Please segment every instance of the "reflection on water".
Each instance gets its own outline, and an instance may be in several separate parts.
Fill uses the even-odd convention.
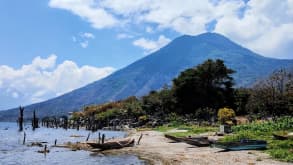
[[[0,122],[0,164],[11,165],[15,165],[19,164],[23,165],[30,164],[62,164],[79,165],[106,164],[113,165],[136,164],[138,165],[143,164],[147,164],[143,161],[138,159],[138,157],[131,155],[125,155],[105,156],[100,154],[92,155],[86,151],[71,151],[67,149],[63,148],[49,147],[53,145],[56,138],[58,144],[62,144],[69,141],[72,142],[78,142],[85,141],[89,132],[84,130],[79,130],[79,131],[70,129],[66,130],[62,129],[46,128],[40,128],[33,131],[31,130],[30,125],[25,125],[26,139],[26,143],[35,142],[48,142],[50,153],[45,156],[44,154],[37,153],[37,151],[43,149],[39,147],[29,147],[25,145],[22,145],[23,137],[23,132],[18,132],[18,129],[16,123],[10,123]],[[107,138],[117,137],[121,137],[125,136],[125,132],[113,131],[99,131],[105,134]],[[98,136],[98,132],[90,134],[90,139],[96,139]],[[69,137],[72,135],[80,135],[83,137]]]

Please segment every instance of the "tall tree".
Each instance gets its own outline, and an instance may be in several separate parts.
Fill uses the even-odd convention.
[[[226,106],[232,106],[234,101],[233,96],[234,89],[232,88],[233,84],[233,79],[230,75],[235,72],[233,70],[226,67],[223,61],[218,59],[214,61],[210,59],[194,68],[188,69],[182,72],[178,77],[173,80],[173,85],[174,95],[177,100],[177,108],[180,113],[194,113],[196,109],[207,107],[217,109]]]
[[[255,84],[251,91],[251,95],[248,100],[247,107],[251,114],[261,114],[261,116],[271,116],[288,115],[292,115],[292,100],[293,96],[292,89],[292,83],[293,81],[292,76],[293,70],[287,71],[283,69],[274,72],[270,77]]]
[[[247,115],[248,113],[247,109],[246,111],[246,106],[250,96],[251,90],[249,89],[243,88],[239,88],[237,89],[236,89],[234,93],[235,103],[235,111],[236,115]]]

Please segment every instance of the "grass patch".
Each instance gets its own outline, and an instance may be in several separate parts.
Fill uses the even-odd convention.
[[[160,126],[154,129],[157,131],[163,132],[173,136],[179,137],[183,137],[190,136],[202,133],[209,132],[216,132],[218,129],[218,127],[201,126],[191,125],[186,125],[183,124],[179,125],[166,125]],[[166,133],[169,131],[173,129],[182,130],[186,130],[186,132],[174,132]]]
[[[221,140],[226,142],[233,141],[237,141],[241,139],[249,139],[266,140],[268,143],[267,150],[263,152],[269,153],[268,154],[274,158],[283,161],[289,162],[293,162],[293,139],[283,140],[277,140],[272,137],[273,133],[285,134],[289,132],[293,132],[293,117],[282,117],[284,118],[280,118],[275,121],[261,122],[257,122],[245,125],[236,126],[232,128],[233,132],[233,135],[227,136],[226,136]]]
[[[153,129],[160,132],[166,132],[175,128],[176,127],[172,127],[168,125],[162,125],[164,126],[160,126]]]
[[[279,148],[279,149],[277,148],[275,149],[274,149],[267,151],[271,156],[275,158],[280,160],[289,162],[293,162],[293,155],[292,151],[291,153],[289,149]]]
[[[148,127],[144,128],[136,128],[137,131],[151,131],[153,129],[151,128]]]

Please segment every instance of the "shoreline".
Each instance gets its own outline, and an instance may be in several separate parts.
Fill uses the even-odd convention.
[[[129,137],[133,138],[137,141],[140,135],[143,134],[140,144],[133,147],[127,147],[117,150],[113,150],[103,151],[104,154],[131,154],[135,155],[151,164],[176,165],[192,165],[196,164],[201,165],[215,164],[220,165],[225,165],[229,164],[238,165],[292,165],[292,163],[282,162],[275,160],[271,159],[268,154],[264,153],[260,151],[250,150],[239,151],[221,152],[221,149],[208,147],[197,147],[184,143],[172,143],[172,141],[164,137],[163,133],[155,131],[140,131],[134,132],[129,132]]]

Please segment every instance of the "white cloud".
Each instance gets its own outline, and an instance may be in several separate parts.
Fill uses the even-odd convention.
[[[33,59],[32,64],[31,66],[35,67],[37,70],[37,68],[44,69],[49,69],[54,67],[56,63],[57,56],[53,54],[54,55],[49,56],[47,59],[43,59],[40,57],[39,56]]]
[[[57,8],[67,10],[73,13],[74,14],[79,16],[89,22],[90,22],[93,27],[99,29],[103,28],[112,27],[119,23],[118,22],[116,18],[115,18],[110,14],[102,8],[99,7],[98,1],[90,0],[50,0],[49,5],[49,6],[53,8]]]
[[[148,26],[146,28],[146,32],[149,33],[153,33],[154,31],[152,27]]]
[[[77,42],[77,38],[74,36],[72,36],[72,40],[73,42]]]
[[[79,67],[75,62],[71,61],[64,61],[63,63],[56,65],[57,56],[53,54],[46,58],[37,57],[33,60],[31,64],[25,65],[18,69],[13,68],[5,65],[0,65],[0,80],[1,84],[0,89],[0,93],[6,93],[6,96],[11,96],[11,99],[17,99],[22,100],[22,104],[29,104],[37,102],[46,100],[60,95],[78,88],[86,85],[87,84],[105,77],[113,72],[115,69],[111,67],[106,67],[98,68],[86,65]],[[4,107],[1,104],[0,107]]]
[[[87,48],[88,46],[88,41],[86,40],[87,41],[80,42],[81,47],[83,48]]]
[[[292,32],[293,34],[293,8],[290,8],[289,1],[259,0],[252,0],[247,3],[247,8],[242,18],[238,18],[237,15],[230,15],[219,19],[215,30],[218,32],[226,35],[232,39],[255,51],[267,56],[273,57],[288,58],[293,58],[292,51],[292,47],[293,39]]]
[[[120,33],[115,37],[118,39],[127,39],[132,38],[135,36],[128,34],[124,33]]]
[[[87,32],[79,34],[81,35],[81,37],[85,38],[94,39],[95,37],[92,33]]]
[[[84,33],[79,33],[79,35],[75,36],[72,37],[72,41],[75,42],[79,43],[79,45],[83,48],[87,48],[89,44],[89,40],[92,39],[96,38],[95,37],[94,34],[87,32],[82,32]]]
[[[20,95],[16,92],[12,92],[12,97],[14,98],[18,98],[19,96]]]
[[[292,0],[251,0],[246,3],[242,0],[221,0],[217,1],[209,0],[153,0],[102,0],[98,1],[92,0],[50,0],[49,6],[68,10],[90,22],[94,27],[98,29],[110,27],[121,27],[121,24],[131,26],[146,25],[151,24],[156,27],[155,30],[171,29],[181,34],[185,34],[196,35],[207,31],[206,25],[213,21],[217,21],[214,31],[225,35],[235,41],[263,55],[284,58],[292,58],[293,47],[291,46],[293,41],[292,37],[293,30],[292,26],[293,22],[293,4]],[[152,30],[148,27],[144,30],[148,33]],[[104,22],[99,20],[106,20]]]
[[[160,35],[158,39],[157,41],[156,39],[156,41],[143,38],[141,38],[137,40],[134,41],[133,44],[134,45],[142,48],[146,51],[145,54],[151,53],[157,50],[166,45],[171,41],[170,39],[165,37],[164,35]]]

